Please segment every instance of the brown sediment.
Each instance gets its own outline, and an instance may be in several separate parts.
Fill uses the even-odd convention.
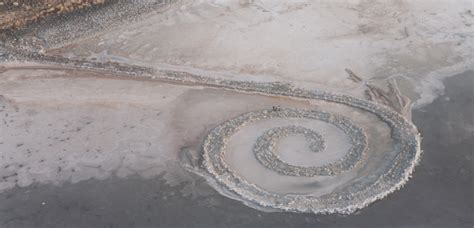
[[[376,101],[391,107],[400,113],[405,116],[410,117],[411,110],[411,102],[409,98],[401,94],[401,93],[394,79],[388,81],[388,92],[379,87],[372,84],[367,83],[366,94],[370,100]]]
[[[347,74],[348,74],[350,79],[355,82],[359,82],[363,81],[360,77],[356,75],[353,71],[347,68],[345,70]]]
[[[395,80],[388,80],[388,91],[383,90],[383,89],[368,82],[365,83],[366,87],[365,94],[369,100],[375,101],[391,107],[400,113],[404,115],[409,117],[411,112],[410,107],[411,102],[409,98],[401,94],[399,90]],[[347,68],[343,69],[345,70],[351,80],[357,83],[361,82],[364,80],[357,75],[351,70]]]
[[[0,3],[0,31],[5,30],[18,28],[27,25],[27,24],[52,15],[64,14],[72,12],[76,10],[85,8],[100,4],[104,4],[107,0],[42,0],[38,1],[26,0],[2,0]]]

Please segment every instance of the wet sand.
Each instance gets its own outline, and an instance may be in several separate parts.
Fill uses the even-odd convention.
[[[474,143],[474,72],[469,71],[445,80],[446,94],[436,99],[433,103],[422,108],[414,110],[413,119],[423,135],[422,147],[424,152],[421,162],[417,167],[412,180],[408,182],[404,188],[373,204],[349,216],[284,213],[267,213],[255,210],[218,194],[203,179],[195,178],[193,182],[172,187],[166,184],[162,177],[147,180],[137,177],[126,178],[111,178],[104,180],[88,180],[73,184],[67,183],[61,186],[35,184],[26,188],[15,188],[0,194],[0,227],[317,227],[472,227],[474,223],[472,216],[474,212],[472,175],[473,169],[472,150]],[[190,185],[200,190],[201,194],[182,195],[183,188]]]

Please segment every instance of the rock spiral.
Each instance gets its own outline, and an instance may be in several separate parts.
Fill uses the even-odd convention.
[[[356,101],[354,107],[365,110],[377,116],[390,127],[390,134],[393,146],[387,153],[388,164],[377,167],[376,161],[366,154],[370,150],[368,141],[371,136],[366,134],[363,127],[357,125],[348,117],[334,113],[317,110],[286,108],[277,110],[267,109],[249,112],[231,119],[215,127],[206,138],[203,144],[204,159],[203,164],[214,180],[228,193],[252,206],[291,211],[321,213],[351,213],[356,209],[361,208],[374,201],[399,188],[409,176],[407,170],[412,170],[419,156],[419,136],[416,130],[405,119],[389,109],[382,106],[377,106],[370,102],[365,105],[363,100],[352,98]],[[285,124],[267,129],[256,138],[252,147],[253,154],[258,163],[269,171],[277,173],[280,177],[262,179],[262,183],[249,181],[245,175],[241,175],[228,161],[227,150],[233,150],[228,144],[238,132],[251,125],[270,120],[278,122],[284,119],[322,122],[337,128],[348,141],[350,146],[340,159],[320,165],[305,166],[287,162],[278,155],[280,141],[290,136],[301,136],[306,140],[308,149],[313,153],[319,153],[327,150],[327,141],[324,134],[320,134],[318,130],[299,125]],[[279,192],[265,187],[266,182],[276,182],[289,177],[300,178],[309,178],[304,184],[290,180],[295,186],[312,184],[317,187],[319,183],[338,183],[338,186],[320,194],[314,194],[310,192],[296,192],[290,189],[286,192]],[[240,151],[233,151],[235,155]],[[327,178],[334,178],[327,182]],[[370,172],[365,175],[361,172]],[[373,171],[366,168],[371,167]]]

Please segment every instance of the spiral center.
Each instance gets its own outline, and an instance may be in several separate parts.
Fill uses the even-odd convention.
[[[283,139],[287,139],[291,136],[302,136],[306,140],[308,147],[310,151],[316,153],[321,151],[326,148],[326,144],[322,136],[313,130],[311,129],[300,126],[285,126],[279,127],[272,128],[263,133],[257,140],[254,148],[254,152],[256,156],[260,163],[266,166],[265,160],[269,159],[274,160],[282,160],[278,154],[276,149],[282,149],[277,145],[282,143]],[[296,153],[302,151],[295,151],[294,147],[290,149],[292,151],[283,151],[289,153]]]

